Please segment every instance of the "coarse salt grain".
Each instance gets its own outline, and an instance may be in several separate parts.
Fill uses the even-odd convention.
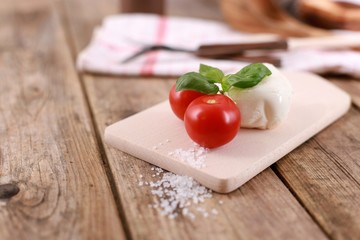
[[[161,174],[160,179],[156,181],[149,182],[152,194],[157,197],[157,201],[153,204],[149,204],[149,207],[154,208],[159,208],[161,214],[173,219],[177,217],[180,214],[191,219],[195,219],[196,215],[190,211],[191,204],[199,204],[212,197],[212,191],[196,182],[193,178],[186,176],[180,176],[169,172],[165,172],[160,168],[150,168],[155,172]],[[209,215],[205,208],[197,207],[196,210],[198,212],[206,219]]]
[[[202,168],[206,167],[205,161],[206,157],[207,154],[209,150],[194,143],[194,147],[188,148],[190,149],[185,150],[181,148],[176,149],[173,151],[168,153],[168,155],[172,156],[196,168]]]
[[[180,148],[173,150],[175,151],[168,152],[168,155],[180,160],[196,168],[202,168],[206,167],[205,161],[207,153],[208,153],[209,149],[202,147],[194,142],[194,147],[188,148],[190,149],[184,149]],[[170,142],[170,141],[171,140],[167,139],[165,141],[161,142],[156,145],[152,146],[153,151],[154,150],[159,150],[166,144]]]
[[[212,209],[211,212],[212,214],[217,215],[218,213],[219,212],[215,209]]]
[[[159,148],[161,148],[166,144],[170,142],[170,140],[168,139],[164,140],[166,141],[161,142],[156,145],[152,146],[152,149],[155,150],[159,150]]]

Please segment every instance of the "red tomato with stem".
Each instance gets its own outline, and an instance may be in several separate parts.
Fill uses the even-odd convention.
[[[176,91],[176,84],[174,84],[171,89],[169,93],[169,99],[170,105],[172,109],[176,116],[180,118],[182,120],[184,119],[184,115],[187,108],[192,101],[198,97],[206,95],[206,94],[192,90],[188,90]]]
[[[227,96],[219,94],[209,95],[199,97],[193,100],[186,110],[184,118],[185,127],[188,134],[193,141],[204,147],[211,148],[219,147],[231,141],[237,134],[240,128],[241,118],[240,111],[234,102]]]

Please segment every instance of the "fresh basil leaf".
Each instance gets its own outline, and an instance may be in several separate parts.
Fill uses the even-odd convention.
[[[215,83],[221,83],[222,79],[224,76],[224,74],[220,69],[203,64],[200,64],[199,73],[208,79],[210,82]]]
[[[213,83],[209,82],[206,77],[205,77],[199,73],[194,72],[190,72],[185,74],[178,78],[176,82],[176,91],[185,90],[193,90],[207,94],[216,94],[219,90],[218,86],[217,86]]]
[[[231,86],[228,82],[228,78],[234,74],[230,74],[225,76],[224,76],[221,83],[222,91],[224,92],[228,92],[228,90],[229,90]]]
[[[264,64],[260,63],[254,63],[256,64],[251,64],[243,68],[238,72],[232,75],[227,78],[227,83],[232,86],[234,86],[240,88],[248,88],[256,86],[262,80],[267,76],[271,75],[272,73]]]

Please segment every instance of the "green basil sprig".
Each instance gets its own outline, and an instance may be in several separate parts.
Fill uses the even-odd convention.
[[[224,76],[224,74],[220,69],[203,64],[200,64],[199,73],[203,76],[207,78],[210,82],[217,83],[221,83],[222,80]]]
[[[218,86],[220,84],[222,89],[221,93],[227,92],[231,87],[244,88],[250,88],[256,86],[260,82],[266,77],[272,74],[270,70],[262,63],[255,63],[246,66],[236,73],[234,74],[225,75],[220,69],[203,64],[201,64],[199,69],[199,73],[195,72],[190,72],[183,75],[179,77],[176,83],[176,91],[185,90],[193,90],[207,94],[217,94],[220,90]]]
[[[176,85],[176,91],[185,90],[193,90],[207,94],[215,94],[219,92],[219,88],[213,82],[209,81],[210,80],[199,73],[194,72],[190,72],[183,75],[177,80]]]
[[[232,86],[240,88],[249,88],[255,86],[263,79],[267,76],[271,75],[272,73],[264,64],[260,63],[254,63],[256,64],[251,64],[243,68],[239,71],[236,73],[229,76],[226,80],[229,85]]]

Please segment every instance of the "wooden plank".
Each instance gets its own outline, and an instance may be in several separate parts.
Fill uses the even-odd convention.
[[[358,239],[360,235],[360,167],[359,163],[360,155],[360,115],[359,111],[353,108],[347,115],[306,143],[291,153],[275,165],[279,174],[281,174],[291,190],[296,194],[298,198],[320,224],[329,236],[333,239]]]
[[[121,207],[129,229],[129,236],[134,239],[201,239],[205,238],[214,239],[256,239],[260,238],[275,239],[326,239],[326,237],[288,190],[269,168],[238,190],[228,195],[213,194],[215,196],[204,204],[208,208],[216,207],[220,214],[215,218],[202,218],[192,221],[185,218],[179,218],[171,220],[161,215],[155,210],[148,207],[154,198],[147,189],[138,186],[139,175],[143,175],[145,179],[151,179],[152,173],[150,165],[133,157],[105,145],[106,156],[114,177],[114,181],[122,203]],[[174,79],[107,77],[83,75],[83,79],[98,128],[99,133],[103,133],[106,126],[114,122],[151,106],[166,99],[170,86],[174,83]],[[70,27],[69,32],[74,43],[76,54],[90,41],[88,37],[95,26],[88,23],[99,23],[101,18],[113,12],[116,8],[113,1],[97,1],[79,0],[75,1],[69,0],[66,4],[66,17]],[[224,204],[219,207],[218,200],[223,200]],[[92,9],[102,9],[93,13]],[[94,20],[87,19],[91,15]],[[75,9],[82,9],[81,13]],[[81,28],[82,34],[78,34]]]
[[[98,150],[91,121],[82,90],[75,72],[69,49],[65,41],[64,34],[59,23],[59,19],[49,1],[45,0],[20,1],[2,0],[0,6],[0,169],[0,184],[14,184],[0,186],[3,190],[7,186],[7,193],[0,203],[0,239],[123,239],[124,236],[117,210]],[[20,190],[17,194],[16,185]]]

